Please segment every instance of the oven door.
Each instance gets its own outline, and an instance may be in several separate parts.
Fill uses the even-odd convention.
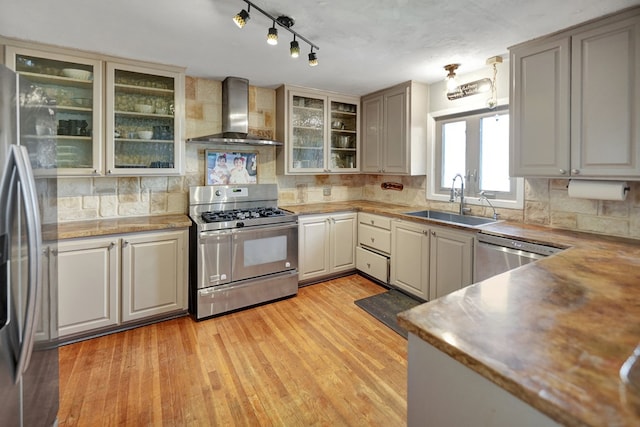
[[[236,281],[291,270],[296,270],[298,266],[298,223],[294,223],[282,225],[281,224],[234,229],[232,241],[232,280]]]
[[[198,244],[197,265],[198,271],[197,276],[197,285],[198,289],[228,283],[232,280],[231,269],[231,243],[232,233],[228,230],[222,230],[218,231],[208,231],[200,232],[198,238]]]

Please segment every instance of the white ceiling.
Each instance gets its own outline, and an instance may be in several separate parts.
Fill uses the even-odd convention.
[[[299,39],[303,54],[297,59],[290,58],[288,51],[292,35],[280,27],[280,42],[276,47],[266,44],[266,32],[273,23],[254,9],[244,29],[238,29],[232,21],[233,16],[248,5],[241,0],[1,0],[0,5],[0,35],[99,52],[129,58],[186,66],[188,75],[219,80],[231,75],[248,78],[252,85],[274,88],[283,83],[361,95],[410,79],[430,83],[445,77],[444,64],[460,63],[459,75],[483,68],[487,58],[498,55],[507,56],[507,47],[640,3],[636,0],[365,0],[254,0],[255,4],[273,16],[286,15],[296,19],[292,28],[318,46],[319,66],[311,68],[307,64],[308,45]]]

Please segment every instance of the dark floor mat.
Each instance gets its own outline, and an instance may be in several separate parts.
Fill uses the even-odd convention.
[[[393,289],[386,292],[355,301],[354,303],[393,330],[407,339],[408,333],[398,325],[396,318],[398,313],[414,307],[422,303],[422,301],[417,300],[399,291]]]

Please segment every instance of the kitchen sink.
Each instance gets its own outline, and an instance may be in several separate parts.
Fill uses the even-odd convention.
[[[422,210],[424,211],[408,212],[404,214],[421,218],[425,218],[440,221],[471,226],[475,226],[489,224],[497,222],[497,220],[490,218],[462,215],[455,213],[430,210]]]

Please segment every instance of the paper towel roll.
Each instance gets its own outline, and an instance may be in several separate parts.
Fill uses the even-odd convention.
[[[568,187],[568,196],[574,198],[583,198],[601,200],[609,200],[620,201],[625,200],[628,190],[627,182],[617,181],[598,181],[576,180],[570,180]]]

